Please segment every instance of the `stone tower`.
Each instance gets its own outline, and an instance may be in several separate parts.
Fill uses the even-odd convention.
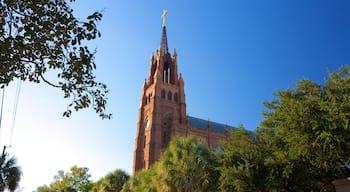
[[[162,150],[166,148],[170,140],[173,135],[186,135],[183,124],[186,117],[186,108],[184,88],[184,82],[181,75],[178,76],[177,54],[175,49],[171,57],[171,55],[168,50],[167,34],[165,25],[163,25],[160,46],[155,55],[152,55],[150,59],[150,64],[149,75],[143,86],[138,116],[137,129],[137,133],[135,143],[133,170],[134,172],[143,168],[148,169],[154,162],[158,160]]]

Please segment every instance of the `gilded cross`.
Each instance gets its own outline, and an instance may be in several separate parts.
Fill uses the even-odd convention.
[[[163,12],[161,16],[162,20],[162,25],[163,27],[166,26],[166,18],[168,11],[167,10],[163,10]]]

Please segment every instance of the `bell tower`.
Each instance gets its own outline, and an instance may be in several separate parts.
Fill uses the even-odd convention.
[[[167,11],[163,11],[162,19],[163,19],[162,31],[160,45],[155,54],[152,54],[150,58],[150,64],[149,75],[143,84],[138,115],[137,129],[134,152],[133,173],[142,169],[149,169],[151,165],[159,159],[161,153],[167,146],[172,136],[177,135],[187,135],[186,116],[186,108],[184,88],[184,82],[181,74],[178,76],[177,54],[175,49],[172,55],[168,52],[168,45],[165,20]]]

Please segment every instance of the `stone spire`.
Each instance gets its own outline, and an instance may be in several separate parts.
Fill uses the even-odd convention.
[[[168,44],[167,40],[166,25],[165,18],[166,20],[167,10],[163,10],[163,13],[161,17],[162,19],[162,32],[161,41],[160,45],[162,50],[162,56],[163,56],[168,53]]]
[[[163,56],[168,53],[168,44],[167,39],[166,26],[161,27],[163,28],[162,31],[161,41],[160,45],[162,50],[162,56]]]

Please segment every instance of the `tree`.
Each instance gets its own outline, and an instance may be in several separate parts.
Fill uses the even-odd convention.
[[[140,192],[138,191],[147,192],[157,192],[157,182],[160,182],[156,180],[156,168],[155,170],[153,166],[151,169],[147,170],[141,170],[139,171],[127,181],[123,187],[122,192]]]
[[[258,134],[261,139],[269,150],[270,157],[266,159],[266,164],[271,168],[270,175],[276,186],[283,191],[335,191],[334,187],[330,182],[336,179],[347,177],[350,175],[349,157],[350,151],[350,66],[344,66],[337,72],[329,72],[329,78],[325,82],[323,86],[307,80],[298,81],[296,88],[277,92],[277,98],[270,102],[264,103],[268,110],[264,113],[265,119],[258,130]]]
[[[39,186],[36,190],[36,192],[53,192],[52,188],[51,190],[49,186],[45,185],[41,186]]]
[[[220,191],[249,192],[255,192],[272,191],[267,180],[268,176],[268,171],[264,163],[265,156],[264,147],[256,137],[256,135],[251,135],[242,127],[238,127],[237,129],[230,131],[228,138],[220,142],[221,151],[217,152],[218,160],[219,164],[218,169],[220,171],[219,186]]]
[[[101,192],[117,192],[121,191],[124,185],[129,178],[130,177],[125,171],[118,169],[108,174],[96,183],[96,186],[94,190],[92,191]]]
[[[160,159],[150,169],[139,171],[127,181],[123,188],[122,192],[133,192],[144,191],[148,192],[165,191],[171,192],[184,191],[188,192],[213,191],[217,191],[217,182],[219,177],[218,172],[216,169],[217,163],[214,154],[201,142],[192,136],[190,137],[174,137],[169,144],[168,148],[163,152]]]
[[[8,189],[10,191],[14,191],[18,188],[22,173],[19,166],[17,166],[17,161],[15,157],[10,157],[8,153],[6,152],[6,148],[4,145],[3,151],[0,158],[0,191],[5,191],[3,190]]]
[[[178,191],[216,191],[216,185],[218,177],[218,174],[216,170],[216,161],[214,156],[206,146],[195,138],[191,136],[186,138],[178,137],[173,138],[170,143],[168,148],[162,154],[158,165],[156,166],[157,178],[159,185],[158,189],[162,191],[166,189],[173,192]]]
[[[64,116],[69,117],[73,109],[77,111],[84,108],[92,107],[99,116],[103,118],[111,118],[110,114],[105,113],[105,109],[107,100],[106,95],[108,91],[106,85],[96,81],[93,72],[96,68],[96,64],[94,58],[96,51],[92,51],[87,47],[82,44],[101,36],[97,28],[97,23],[101,20],[102,16],[101,12],[96,12],[88,16],[86,21],[80,20],[74,16],[73,11],[69,6],[68,2],[73,2],[76,0],[57,0],[53,1],[47,0],[0,0],[0,59],[1,63],[0,68],[0,87],[3,88],[15,79],[37,83],[43,82],[57,88],[61,89],[64,93],[64,98],[73,98],[64,113]],[[53,78],[55,74],[58,78]]]
[[[37,188],[37,192],[49,192],[53,191],[74,192],[85,192],[89,191],[92,187],[92,182],[90,179],[91,175],[88,172],[89,168],[73,166],[70,170],[70,172],[65,173],[64,171],[60,170],[54,178],[54,181],[48,186],[44,185]]]

